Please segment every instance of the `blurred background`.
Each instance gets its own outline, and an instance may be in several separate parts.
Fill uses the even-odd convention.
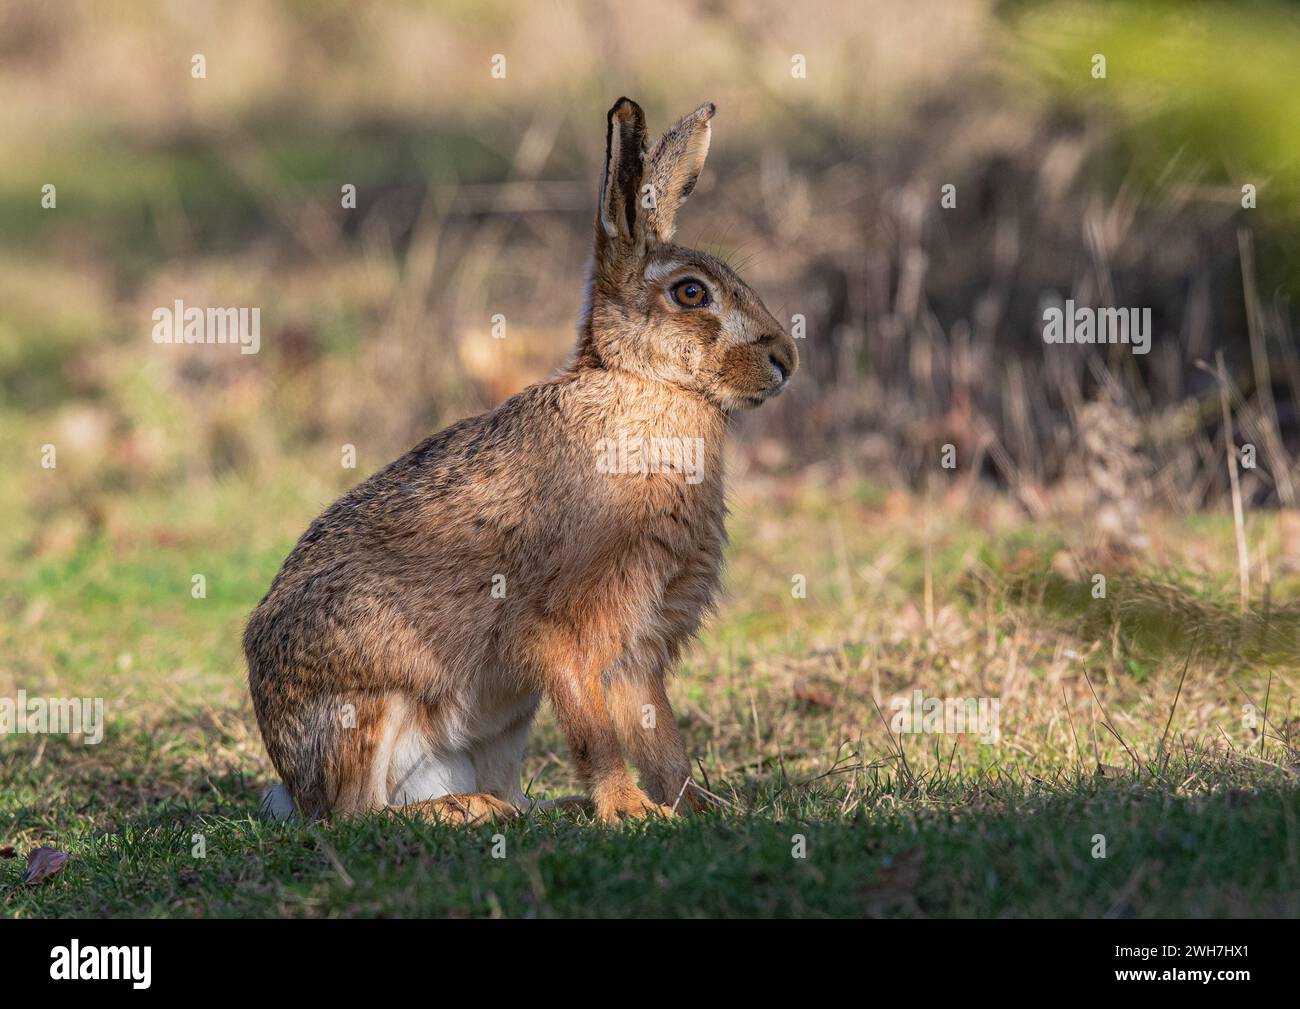
[[[1287,469],[1300,441],[1293,296],[1300,266],[1300,16],[1292,4],[913,1],[795,5],[707,1],[628,5],[568,2],[50,4],[9,0],[0,5],[0,397],[6,428],[31,433],[5,467],[12,477],[38,440],[89,463],[33,500],[27,480],[5,497],[31,536],[66,511],[73,539],[105,518],[115,496],[269,473],[288,459],[336,457],[339,444],[354,443],[367,473],[449,420],[488,408],[566,360],[580,303],[606,109],[623,92],[641,101],[656,132],[705,99],[719,103],[710,162],[678,236],[735,261],[781,319],[805,316],[804,371],[787,398],[743,421],[738,466],[781,472],[816,464],[913,485],[951,442],[965,471],[1010,488],[1028,509],[1049,509],[1052,486],[1093,464],[1147,474],[1152,497],[1181,510],[1206,505],[1228,490],[1217,383],[1197,362],[1225,353],[1239,439],[1259,445],[1259,468],[1243,474],[1247,500],[1294,504]],[[1151,308],[1152,352],[1043,346],[1042,306],[1072,297],[1080,304]],[[261,307],[262,351],[247,357],[224,347],[161,348],[150,340],[152,310],[173,303]],[[1117,433],[1088,446],[1084,417]],[[341,207],[343,185],[356,185],[356,209]],[[57,207],[42,207],[43,185],[56,185]],[[507,319],[506,339],[491,338],[495,314]],[[206,58],[206,78],[191,76],[193,54]],[[1257,187],[1256,207],[1243,209],[1243,185]],[[951,184],[957,205],[941,208],[941,187]],[[1092,76],[1096,53],[1106,56],[1106,78]]]
[[[333,499],[434,431],[548,376],[570,356],[584,285],[608,107],[622,94],[640,100],[655,134],[707,99],[719,104],[707,167],[680,218],[679,239],[729,259],[784,323],[802,316],[801,371],[784,396],[736,421],[727,584],[719,609],[673,678],[673,708],[707,779],[738,808],[834,820],[853,810],[970,807],[971,840],[934,849],[922,905],[971,913],[1292,913],[1296,904],[1293,802],[1300,768],[1300,509],[1300,375],[1295,306],[1300,272],[1300,4],[937,0],[830,0],[815,5],[733,0],[340,3],[336,0],[107,3],[0,0],[0,695],[103,697],[108,725],[101,747],[49,735],[0,738],[0,848],[52,843],[74,853],[68,888],[10,888],[8,914],[249,906],[308,913],[361,907],[308,844],[267,844],[248,818],[273,774],[256,731],[239,647],[244,621],[307,524]],[[1062,862],[1063,838],[1095,834],[1092,803],[1048,823],[1028,846],[1021,795],[1062,792],[1061,817],[1122,767],[1159,780],[1170,802],[1116,801],[1133,823],[1111,874],[1083,848]],[[1000,745],[960,733],[895,739],[879,713],[914,693],[1001,700]],[[260,309],[260,350],[153,343],[153,312],[175,304]],[[1152,347],[1044,345],[1044,307],[1149,308]],[[672,914],[758,891],[753,842],[729,844],[738,876],[702,867],[665,896]],[[880,854],[847,831],[835,875],[767,873],[852,904]],[[540,795],[576,791],[562,737],[543,712],[523,776]],[[446,908],[432,854],[391,890],[389,908]],[[178,879],[195,819],[226,818],[220,856]],[[983,833],[992,780],[1008,787],[1005,832]],[[1190,792],[1219,801],[1222,817],[1171,814]],[[691,866],[720,848],[690,840],[662,865]],[[333,837],[357,880],[369,857],[342,833]],[[534,879],[522,860],[517,902],[527,907]],[[301,872],[312,882],[299,898],[281,882]]]
[[[50,562],[46,580],[69,579],[89,555],[139,559],[142,579],[158,576],[149,551],[174,549],[179,568],[240,567],[228,604],[243,613],[300,529],[329,500],[433,431],[545,377],[568,358],[582,294],[607,107],[622,93],[641,101],[656,133],[705,99],[719,104],[711,156],[678,236],[733,261],[783,321],[804,317],[803,370],[789,394],[738,424],[734,475],[763,498],[788,486],[840,486],[872,508],[897,492],[968,500],[974,486],[1002,494],[1023,520],[1082,517],[1110,553],[1142,549],[1144,513],[1227,512],[1226,418],[1257,464],[1240,470],[1240,500],[1281,516],[1266,532],[1277,563],[1300,571],[1300,525],[1295,516],[1300,387],[1293,300],[1300,277],[1300,9],[1283,3],[829,2],[810,12],[776,3],[260,3],[58,4],[9,0],[0,6],[0,410],[7,565]],[[1065,301],[1151,310],[1151,349],[1044,345],[1043,309]],[[152,312],[174,304],[261,308],[261,350],[155,344]],[[45,444],[57,446],[58,470],[39,467]],[[956,470],[939,466],[944,445],[955,447]]]
[[[1293,802],[1300,768],[1300,510],[1300,377],[1295,302],[1300,274],[1300,5],[1290,3],[907,0],[586,2],[63,2],[0,0],[0,697],[81,694],[107,701],[102,747],[45,735],[0,738],[0,845],[68,844],[77,883],[27,893],[8,913],[248,906],[308,913],[357,907],[331,866],[299,844],[267,845],[248,819],[273,774],[256,733],[239,645],[244,622],[303,529],[333,499],[434,431],[548,376],[569,357],[582,298],[608,107],[624,93],[641,102],[655,134],[706,100],[718,104],[708,165],[680,219],[679,239],[729,259],[784,323],[803,317],[802,368],[786,394],[735,424],[726,596],[672,682],[674,710],[705,775],[736,807],[831,821],[855,809],[988,808],[991,781],[1009,789],[1005,831],[940,848],[922,905],[965,913],[1296,913]],[[962,733],[894,739],[879,713],[917,689],[932,697],[1001,699],[1000,745]],[[1096,832],[1077,796],[1110,788],[1120,765],[1158,780],[1170,802],[1118,801],[1136,818],[1115,870],[1062,842]],[[1044,309],[1065,303],[1151,311],[1151,350],[1044,344]],[[260,349],[154,343],[154,311],[183,305],[260,309]],[[660,865],[689,869],[670,913],[761,891],[747,861],[761,844],[728,843],[737,876],[715,871],[715,846],[689,840]],[[530,744],[525,777],[541,795],[576,790],[560,732],[544,712]],[[846,828],[844,854],[797,878],[848,904],[878,857]],[[396,875],[388,907],[445,908],[437,852]],[[227,817],[221,857],[177,880],[194,818]],[[1021,795],[1056,792],[1064,820],[1040,819],[1041,858],[1028,855]],[[368,854],[333,834],[352,873],[410,850],[399,836]],[[1220,818],[1169,813],[1188,796],[1219,801]],[[518,910],[534,891],[528,861],[492,863],[520,874]],[[300,871],[313,881],[297,898],[281,882]],[[1277,785],[1253,806],[1242,793]]]

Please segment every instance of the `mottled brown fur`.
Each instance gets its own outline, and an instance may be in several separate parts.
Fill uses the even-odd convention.
[[[311,818],[407,804],[412,811],[471,823],[524,805],[518,768],[529,725],[542,696],[551,703],[598,814],[608,820],[697,805],[687,756],[663,683],[714,600],[725,541],[722,450],[728,417],[779,392],[796,366],[795,345],[753,292],[723,262],[671,243],[677,210],[702,169],[713,106],[702,106],[669,131],[646,161],[644,119],[637,104],[623,98],[610,110],[607,157],[589,288],[574,361],[557,376],[434,435],[342,497],[310,525],[249,620],[244,640],[255,710],[269,754],[299,812]],[[689,439],[703,450],[696,481],[678,469],[609,473],[597,465],[601,447],[621,440]],[[672,286],[688,276],[706,284],[715,300],[708,308],[684,309],[671,299]],[[640,198],[647,176],[655,187],[653,211]],[[644,792],[631,777],[627,757],[640,769]]]

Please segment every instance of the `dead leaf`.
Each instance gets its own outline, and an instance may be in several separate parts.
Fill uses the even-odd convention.
[[[0,847],[0,858],[12,858],[16,857],[16,851],[14,847],[9,845]]]
[[[69,853],[46,847],[38,847],[28,854],[27,867],[22,876],[22,882],[31,885],[35,885],[49,878],[61,870],[69,859]]]

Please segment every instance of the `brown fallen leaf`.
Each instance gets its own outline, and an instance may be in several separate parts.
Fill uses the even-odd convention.
[[[0,858],[12,858],[16,857],[16,851],[14,847],[10,845],[0,847]]]
[[[35,885],[49,878],[61,870],[69,859],[69,853],[46,847],[38,847],[28,854],[27,867],[22,876],[22,882],[31,885]]]

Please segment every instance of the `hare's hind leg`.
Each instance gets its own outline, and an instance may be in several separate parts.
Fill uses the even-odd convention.
[[[274,684],[261,685],[259,720],[267,750],[283,782],[267,791],[262,798],[262,814],[277,821],[299,815],[309,821],[337,815],[360,815],[386,805],[388,771],[394,739],[393,703],[397,695],[319,695],[306,699],[286,698],[275,691]]]
[[[476,826],[489,821],[497,821],[513,819],[519,816],[520,812],[516,807],[485,792],[472,792],[451,794],[392,807],[395,811],[416,814],[437,822],[468,826]]]

